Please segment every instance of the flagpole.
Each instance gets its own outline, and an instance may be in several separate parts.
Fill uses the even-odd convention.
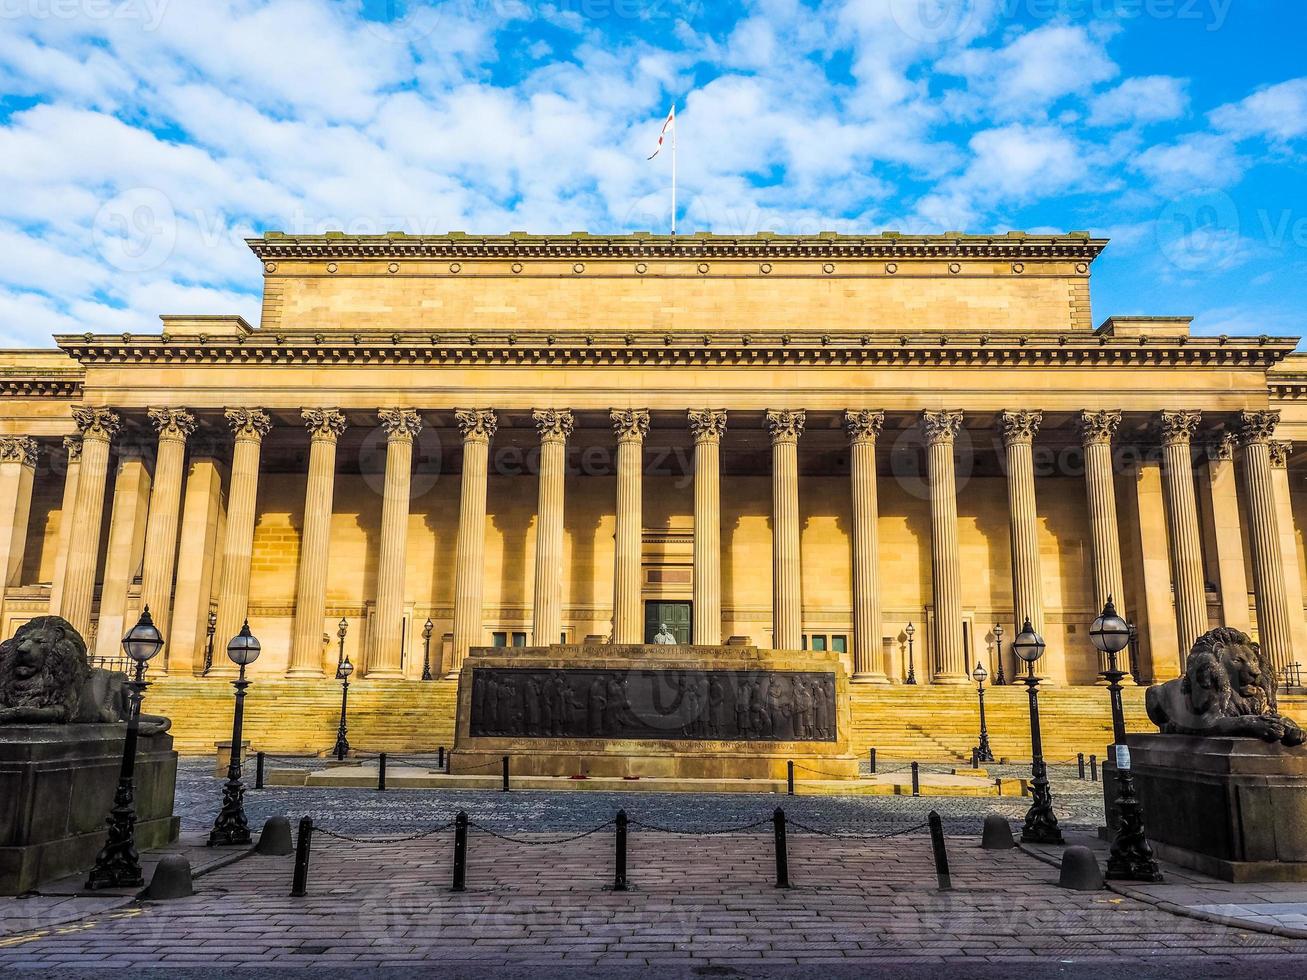
[[[676,237],[677,209],[677,128],[675,120],[675,104],[673,103],[671,112],[672,120],[672,198],[671,231],[672,237]]]

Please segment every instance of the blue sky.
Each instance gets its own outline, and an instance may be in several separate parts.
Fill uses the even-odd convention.
[[[47,346],[52,332],[156,332],[160,313],[241,313],[256,322],[261,272],[240,239],[264,231],[534,232],[667,230],[667,159],[646,162],[670,102],[679,107],[681,229],[725,232],[1088,230],[1115,240],[1096,267],[1094,314],[1192,314],[1201,333],[1304,334],[1307,302],[1307,5],[1293,0],[790,0],[567,0],[533,5],[503,0],[0,0],[0,345]]]

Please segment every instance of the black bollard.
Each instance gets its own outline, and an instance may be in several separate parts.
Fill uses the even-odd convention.
[[[912,797],[920,797],[919,772],[919,765],[915,760],[911,765]]]
[[[256,760],[255,789],[260,789],[264,788],[265,765],[265,754],[261,751],[256,753]]]
[[[978,749],[973,747],[971,751],[971,762],[970,766],[973,770],[978,768]]]
[[[452,750],[446,754],[444,758],[444,771],[446,775],[451,774],[452,768]]]
[[[1084,753],[1082,752],[1077,755],[1078,773],[1078,778],[1083,781],[1086,777],[1085,758]]]
[[[794,775],[794,762],[791,760],[787,762],[787,795],[791,796],[795,796]]]
[[[311,818],[305,817],[300,820],[296,849],[291,897],[305,897],[307,888],[310,855],[313,824]]]
[[[784,810],[779,807],[775,809],[773,817],[774,829],[776,870],[776,888],[789,888],[787,847],[786,832],[786,820]]]
[[[378,783],[377,787],[378,791],[384,791],[386,787],[387,755],[383,752],[379,754]]]
[[[869,750],[869,758],[870,774],[876,774],[877,768],[877,751],[875,747],[871,747]]]
[[[615,835],[615,873],[613,891],[628,891],[627,872],[627,842],[628,818],[625,809],[619,809],[615,821],[616,828]]]
[[[931,837],[935,865],[940,891],[951,891],[951,880],[941,820],[939,814],[932,810],[928,816],[929,829]]]
[[[502,791],[508,792],[510,788],[509,782],[510,756],[504,755],[502,761]]]
[[[1091,781],[1096,782],[1098,781],[1098,764],[1096,755],[1091,755],[1090,758]]]
[[[437,769],[445,769],[445,749],[443,745],[438,748]]]
[[[467,850],[468,816],[465,811],[459,811],[456,816],[455,825],[455,834],[453,858],[453,878],[451,891],[460,892],[465,891],[465,881]]]

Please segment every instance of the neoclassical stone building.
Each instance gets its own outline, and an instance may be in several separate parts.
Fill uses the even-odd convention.
[[[1297,338],[1192,336],[1186,317],[1112,317],[1095,328],[1090,315],[1091,265],[1107,243],[1084,234],[914,237],[876,236],[380,236],[266,237],[249,242],[266,276],[260,327],[236,317],[162,316],[162,329],[56,336],[54,349],[0,354],[0,568],[6,569],[2,629],[51,610],[72,620],[107,657],[147,602],[169,641],[154,675],[203,675],[209,631],[217,638],[212,674],[224,674],[223,645],[247,617],[264,646],[257,675],[329,678],[343,647],[363,678],[415,680],[456,670],[470,646],[649,640],[663,626],[683,641],[839,651],[857,682],[963,684],[977,660],[1011,677],[1008,643],[1027,615],[1050,644],[1041,672],[1058,684],[1091,684],[1099,667],[1086,628],[1109,594],[1138,626],[1141,676],[1174,677],[1193,638],[1215,623],[1252,630],[1280,668],[1307,657],[1302,543],[1304,494],[1289,449],[1307,435],[1307,359],[1293,354]]]

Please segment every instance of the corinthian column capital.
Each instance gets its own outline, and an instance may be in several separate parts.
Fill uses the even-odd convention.
[[[334,409],[326,408],[324,409],[302,409],[301,416],[313,440],[326,440],[335,442],[347,427],[347,422],[341,411]]]
[[[962,411],[923,411],[921,417],[921,427],[925,436],[927,444],[935,445],[940,444],[951,444],[962,427],[963,415]]]
[[[497,430],[497,418],[493,410],[455,410],[455,422],[465,442],[490,442]]]
[[[863,410],[851,411],[844,412],[844,426],[849,440],[854,443],[874,442],[882,432],[885,418],[884,412],[880,411]]]
[[[82,439],[78,436],[65,436],[63,439],[63,444],[67,454],[67,459],[68,463],[76,463],[80,462],[82,451]]]
[[[624,409],[610,411],[610,419],[619,442],[632,441],[642,441],[647,434],[650,424],[650,416],[647,410]]]
[[[196,431],[197,423],[196,418],[184,409],[152,408],[147,413],[160,438],[184,440]]]
[[[1241,446],[1257,443],[1269,442],[1272,438],[1280,418],[1280,412],[1273,410],[1245,411],[1239,413],[1236,431],[1236,438]]]
[[[259,442],[271,430],[272,424],[271,420],[267,413],[257,408],[228,408],[224,414],[237,439],[252,439]]]
[[[1031,444],[1042,422],[1042,410],[1017,410],[1015,411],[1003,411],[1000,415],[999,424],[1005,446],[1020,444]]]
[[[571,435],[574,429],[575,423],[574,415],[570,410],[562,409],[533,410],[532,416],[543,443],[554,442],[565,442]]]
[[[804,410],[767,410],[765,418],[765,425],[769,432],[773,444],[789,442],[796,442],[802,434],[806,420],[806,414]]]
[[[1105,410],[1094,411],[1086,410],[1081,412],[1078,423],[1083,445],[1110,444],[1123,420],[1121,411]]]
[[[382,427],[391,441],[412,441],[421,430],[422,426],[422,420],[416,410],[396,408],[378,410],[378,416]]]
[[[1201,413],[1197,411],[1161,411],[1158,420],[1159,431],[1164,445],[1189,444],[1201,420]]]
[[[0,436],[0,462],[16,462],[35,467],[39,454],[39,445],[35,439],[25,436]]]
[[[121,429],[122,425],[120,417],[114,411],[104,408],[97,408],[86,406],[78,406],[73,408],[74,421],[84,438],[97,438],[109,442]]]
[[[1292,442],[1284,441],[1272,441],[1268,444],[1271,466],[1275,468],[1283,469],[1287,467],[1288,458],[1294,448]]]
[[[719,442],[724,435],[727,427],[727,413],[723,410],[706,410],[688,410],[687,415],[687,423],[696,442]]]
[[[1206,444],[1204,448],[1207,458],[1211,462],[1233,461],[1235,440],[1232,434],[1226,431],[1220,431],[1214,435],[1210,442]]]

